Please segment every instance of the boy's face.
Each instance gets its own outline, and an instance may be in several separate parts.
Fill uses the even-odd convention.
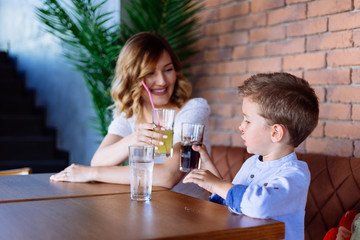
[[[247,97],[243,99],[242,109],[244,118],[239,128],[242,133],[242,137],[249,153],[262,155],[263,156],[269,154],[271,151],[272,144],[271,137],[271,127],[267,124],[265,119],[259,115],[260,110],[259,105]]]

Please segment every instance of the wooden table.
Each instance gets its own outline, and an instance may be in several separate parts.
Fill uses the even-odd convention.
[[[66,183],[50,182],[47,174],[35,174],[26,176],[0,176],[0,239],[246,239],[279,239],[284,238],[284,223],[274,220],[255,219],[230,213],[226,207],[211,202],[198,199],[170,191],[164,188],[155,187],[150,202],[139,202],[130,200],[130,190],[129,185],[90,183]]]
[[[49,177],[53,174],[48,173],[44,174],[16,175],[10,175],[0,176],[0,203],[7,202],[37,200],[60,198],[68,198],[92,196],[127,193],[130,193],[130,189],[129,185],[98,183],[78,183],[56,182],[49,181]],[[167,190],[164,188],[158,187],[154,186],[152,191]]]

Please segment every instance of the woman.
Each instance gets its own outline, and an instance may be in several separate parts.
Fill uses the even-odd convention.
[[[191,84],[182,74],[182,67],[178,58],[167,41],[159,34],[143,32],[135,35],[126,42],[120,54],[116,65],[115,76],[112,86],[111,92],[114,103],[114,118],[109,127],[108,132],[91,160],[91,167],[73,164],[57,174],[53,175],[50,179],[54,181],[86,182],[91,181],[126,184],[130,184],[130,171],[128,166],[118,166],[128,158],[128,145],[162,145],[163,141],[155,139],[163,139],[167,136],[153,131],[152,114],[152,107],[149,95],[141,84],[143,80],[150,90],[155,108],[170,108],[176,110],[173,141],[174,145],[173,157],[165,159],[156,158],[153,173],[153,185],[165,187],[182,193],[201,198],[207,198],[208,194],[196,185],[184,185],[181,180],[185,174],[179,171],[181,122],[188,122],[205,124],[204,143],[210,150],[208,131],[208,122],[210,109],[205,99],[200,98],[190,99],[191,91]]]

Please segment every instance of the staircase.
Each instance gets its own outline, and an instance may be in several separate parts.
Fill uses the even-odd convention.
[[[56,149],[56,130],[46,127],[45,122],[45,110],[35,106],[35,92],[31,90],[27,90],[25,86],[25,78],[17,73],[16,67],[14,63],[5,52],[0,52],[0,170],[19,168],[26,167],[30,167],[33,173],[58,172],[64,169],[68,164],[68,153]]]

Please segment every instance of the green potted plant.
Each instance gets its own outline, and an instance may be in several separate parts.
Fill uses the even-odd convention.
[[[203,7],[202,0],[186,0],[182,1],[174,0],[131,0],[123,4],[123,15],[120,23],[110,24],[114,12],[100,13],[107,0],[101,2],[92,0],[72,0],[66,4],[59,0],[43,0],[43,6],[36,9],[37,15],[46,28],[46,30],[61,40],[65,57],[69,60],[76,70],[81,72],[91,95],[94,109],[97,117],[94,121],[93,127],[98,130],[102,137],[106,135],[108,126],[112,118],[112,114],[109,108],[112,104],[110,90],[116,58],[127,39],[136,33],[144,31],[154,31],[164,36],[170,43],[181,60],[184,61],[195,54],[194,44],[199,38],[199,27],[196,15]]]

